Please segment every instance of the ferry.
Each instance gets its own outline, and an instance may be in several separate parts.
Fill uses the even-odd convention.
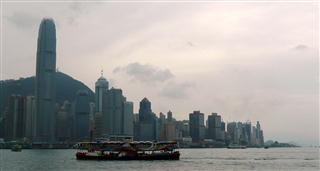
[[[105,141],[103,142],[82,142],[77,144],[77,148],[81,151],[76,152],[76,158],[79,160],[179,160],[180,156],[180,152],[175,150],[178,148],[177,142],[173,141],[158,142],[142,141],[125,142],[121,141]]]
[[[229,149],[246,149],[246,146],[234,144],[230,144],[230,145],[226,147]]]

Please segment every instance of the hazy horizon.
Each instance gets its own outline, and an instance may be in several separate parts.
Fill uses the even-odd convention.
[[[260,121],[266,140],[270,139],[285,142],[293,141],[303,145],[319,145],[319,61],[318,57],[319,49],[318,12],[317,3],[186,3],[21,3],[3,2],[2,12],[2,80],[35,75],[36,47],[38,29],[42,18],[49,17],[55,20],[57,31],[57,66],[59,70],[84,83],[93,90],[95,81],[100,77],[100,72],[103,68],[104,75],[112,87],[121,88],[128,100],[134,102],[134,111],[138,112],[140,100],[146,96],[152,103],[152,108],[155,113],[171,111],[177,120],[188,119],[188,114],[195,110],[199,110],[207,116],[213,112],[220,114],[224,121]]]

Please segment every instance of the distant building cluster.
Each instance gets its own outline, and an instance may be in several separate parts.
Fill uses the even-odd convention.
[[[160,112],[159,117],[152,111],[151,101],[144,97],[140,102],[139,112],[134,114],[133,103],[127,100],[121,89],[109,88],[109,84],[102,72],[95,84],[95,97],[94,101],[90,100],[89,93],[85,90],[79,90],[76,95],[73,101],[66,101],[62,104],[56,103],[55,99],[56,93],[55,86],[56,47],[55,26],[52,19],[44,19],[41,23],[39,31],[38,41],[37,58],[36,75],[34,96],[29,96],[11,95],[6,106],[5,111],[0,123],[0,138],[4,138],[5,141],[22,141],[26,143],[30,143],[36,146],[54,145],[70,145],[80,141],[86,141],[103,139],[122,138],[127,138],[139,141],[178,141],[181,146],[190,147],[224,147],[231,144],[251,146],[256,147],[263,146],[264,142],[263,133],[259,121],[253,127],[250,122],[233,122],[225,123],[220,115],[216,113],[210,114],[205,120],[205,115],[199,111],[194,111],[189,114],[189,120],[178,121],[173,117],[173,113],[169,110],[166,115]]]
[[[107,80],[102,75],[97,81],[95,85],[95,110],[92,117],[93,118],[91,126],[91,131],[95,138],[107,138],[113,136],[122,136],[133,137],[133,102],[127,101],[125,96],[123,96],[122,90],[114,88],[109,89],[108,87],[109,85]]]
[[[135,140],[142,141],[179,141],[182,146],[189,147],[224,147],[231,144],[259,147],[264,146],[264,141],[263,132],[258,121],[254,127],[250,122],[230,122],[226,124],[218,113],[211,113],[205,121],[204,114],[199,111],[195,111],[189,114],[189,120],[178,121],[174,118],[172,112],[168,111],[166,115],[160,112],[159,117],[151,110],[151,103],[146,97],[140,101],[139,113],[133,114],[133,102],[127,102],[120,89],[109,88],[100,89],[102,84],[96,84],[96,102],[89,102],[87,91],[78,91],[74,102],[65,101],[62,105],[56,104],[55,112],[55,143],[74,143],[80,141],[87,141],[95,139],[107,139],[111,137],[129,137]],[[36,125],[35,120],[35,99],[32,95],[27,97],[16,95],[12,95],[6,108],[4,127],[6,128],[2,137],[7,141],[20,140],[29,141],[33,140]],[[100,76],[97,83],[104,79]],[[103,90],[101,99],[99,96],[101,90]],[[102,106],[99,108],[99,102]]]

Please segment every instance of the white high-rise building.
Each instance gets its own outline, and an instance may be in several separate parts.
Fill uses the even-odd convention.
[[[107,80],[106,80],[101,73],[101,77],[97,80],[96,84],[95,101],[95,109],[94,124],[93,129],[95,130],[95,134],[96,138],[102,137],[119,136],[133,136],[133,103],[126,101],[126,99],[123,95],[121,89],[112,88],[108,89],[109,84]]]
[[[101,71],[101,77],[96,81],[95,86],[95,106],[96,112],[102,112],[103,108],[103,95],[107,92],[109,85],[108,81],[103,76],[103,71]]]

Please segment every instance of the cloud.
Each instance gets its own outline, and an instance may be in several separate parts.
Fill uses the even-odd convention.
[[[195,85],[189,82],[186,82],[178,83],[174,81],[170,81],[163,87],[159,94],[162,96],[169,98],[178,99],[187,97],[189,89],[194,87]]]
[[[65,12],[67,13],[65,14],[68,14],[66,18],[69,24],[77,24],[77,20],[80,16],[81,15],[85,12],[85,6],[80,2],[74,2],[70,3],[68,7]]]
[[[297,50],[305,50],[309,47],[308,46],[301,44],[300,44],[296,46],[292,49]]]
[[[80,2],[72,2],[71,4],[70,2],[69,9],[75,12],[81,13],[82,11],[83,10]]]
[[[39,23],[39,21],[38,17],[31,15],[29,14],[31,13],[20,12],[16,12],[9,16],[4,17],[7,19],[7,20],[19,28],[31,28],[35,26]]]
[[[317,7],[312,5],[303,6],[281,5],[249,5],[245,4],[229,5],[212,5],[200,4],[195,6],[186,4],[154,4],[80,3],[34,3],[28,4],[6,3],[4,13],[4,52],[3,77],[9,79],[34,74],[37,31],[41,18],[48,16],[53,18],[57,24],[57,66],[67,73],[81,80],[93,89],[98,68],[104,63],[110,85],[121,88],[128,99],[135,102],[135,113],[143,96],[151,97],[154,112],[165,111],[169,108],[177,113],[176,119],[185,119],[190,111],[198,109],[207,114],[217,111],[227,120],[260,120],[266,132],[266,138],[293,137],[313,142],[319,138],[318,100],[319,92],[317,88],[319,82],[318,71],[317,35]],[[283,125],[283,120],[291,124]],[[80,70],[75,65],[86,69]],[[299,128],[293,123],[299,123]],[[195,88],[191,83],[197,84]],[[116,81],[110,80],[111,76]]]
[[[131,63],[124,67],[118,67],[113,70],[113,73],[124,73],[131,77],[134,80],[140,81],[146,83],[163,82],[168,80],[174,77],[174,76],[169,69],[160,69],[157,67],[152,65],[146,64],[142,64],[135,62],[136,63]]]
[[[187,45],[191,47],[195,47],[194,42],[193,44],[190,40],[189,42],[188,40]]]

